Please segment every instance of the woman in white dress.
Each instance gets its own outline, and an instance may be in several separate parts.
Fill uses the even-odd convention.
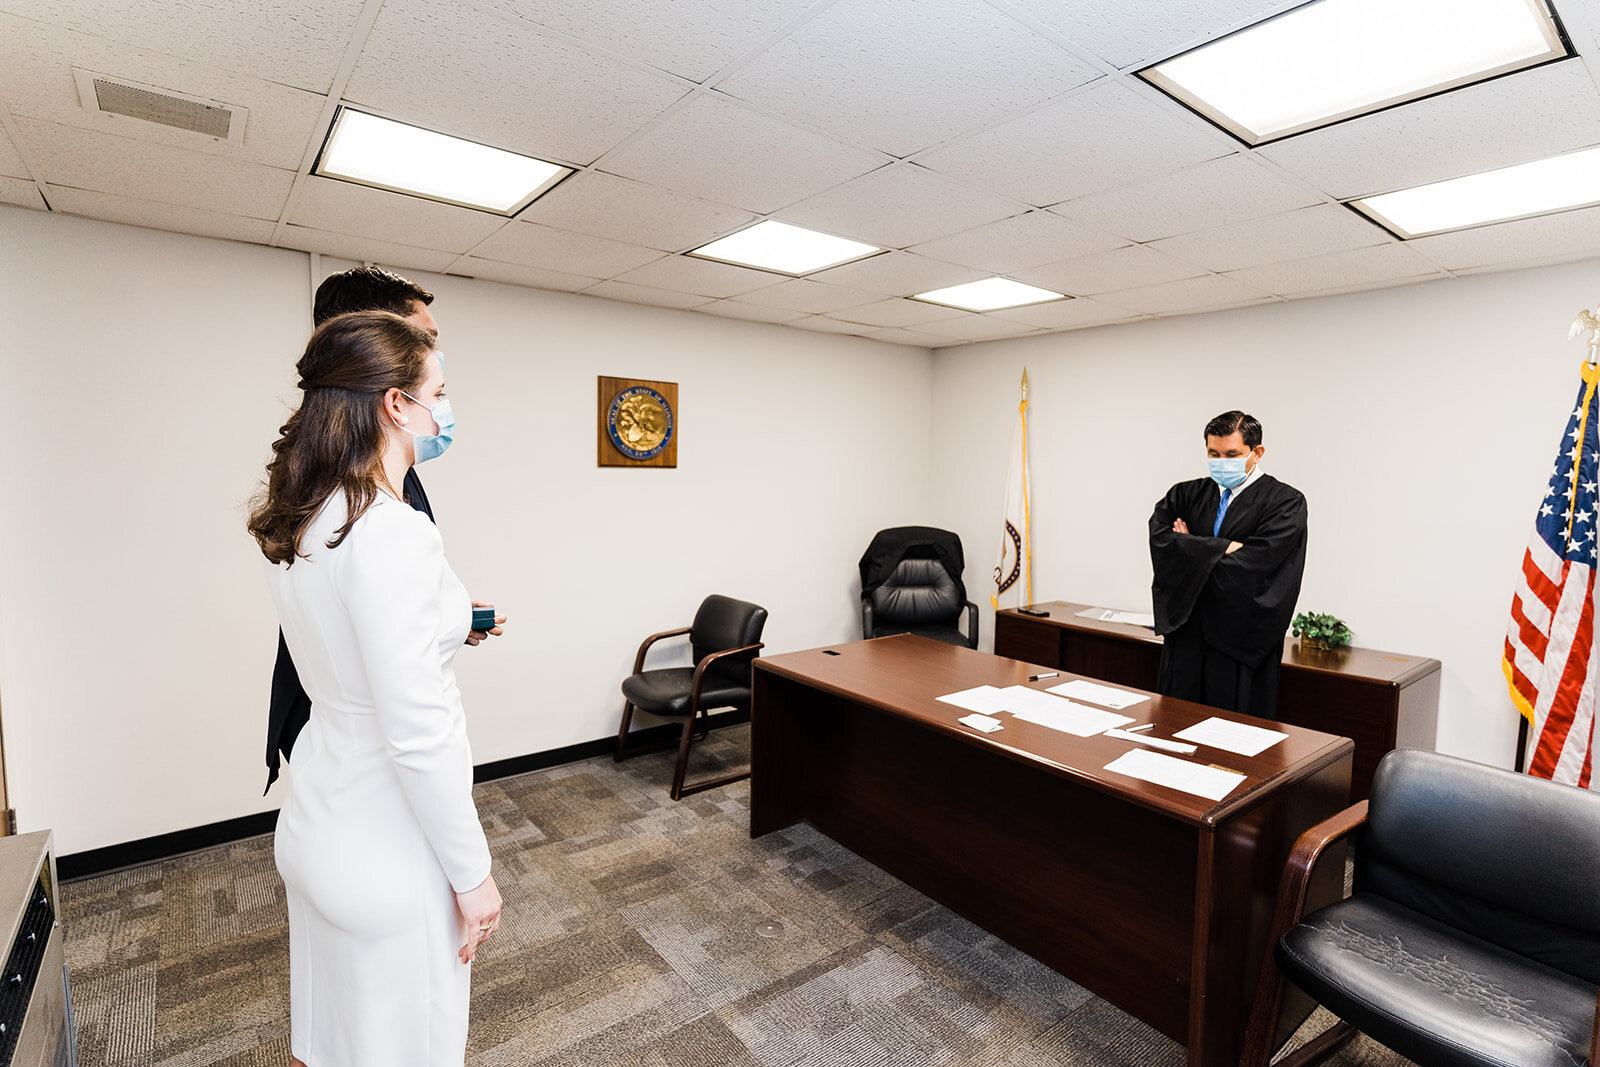
[[[288,646],[313,705],[310,721],[296,743],[276,833],[276,861],[287,891],[290,930],[291,1050],[298,1067],[462,1067],[465,1056],[471,959],[498,926],[501,900],[490,871],[490,853],[471,797],[472,761],[452,663],[471,626],[471,600],[446,562],[437,528],[400,499],[398,488],[412,462],[441,454],[453,434],[441,363],[429,333],[388,312],[362,312],[334,317],[316,331],[298,365],[303,402],[282,428],[249,524],[267,560],[268,582]]]

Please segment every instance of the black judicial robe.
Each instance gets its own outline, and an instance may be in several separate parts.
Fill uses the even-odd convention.
[[[280,629],[276,661],[271,682],[266,754],[268,771],[267,790],[280,775],[280,750],[284,757],[288,757],[299,734],[309,719],[311,703],[301,684],[284,638]],[[413,467],[408,470],[403,482],[402,490],[405,501],[434,521],[434,517],[424,489]]]
[[[1304,494],[1264,473],[1230,504],[1217,537],[1210,536],[1222,490],[1210,477],[1176,484],[1156,505],[1149,523],[1150,546],[1154,575],[1152,591],[1156,633],[1165,638],[1157,690],[1164,694],[1267,718],[1275,718],[1277,685],[1283,642],[1299,595],[1306,553],[1307,509]],[[1173,521],[1182,518],[1192,533],[1174,533]],[[1242,544],[1231,556],[1225,550],[1232,540]]]

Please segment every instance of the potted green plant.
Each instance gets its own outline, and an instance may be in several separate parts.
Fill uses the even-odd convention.
[[[1292,620],[1291,633],[1300,640],[1303,646],[1318,650],[1329,651],[1343,646],[1351,640],[1353,633],[1346,623],[1331,614],[1301,612]]]

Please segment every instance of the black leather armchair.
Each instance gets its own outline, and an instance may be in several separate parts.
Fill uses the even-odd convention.
[[[750,709],[753,662],[763,645],[760,639],[768,613],[757,605],[716,594],[703,600],[692,625],[647,636],[638,649],[632,673],[621,685],[625,700],[614,759],[619,763],[628,756],[671,746],[672,742],[629,750],[627,742],[635,709],[662,717],[684,719],[670,794],[673,799],[748,778],[749,771],[688,785],[684,784],[691,744],[709,735],[709,709],[731,707],[742,710]],[[646,653],[657,641],[688,634],[695,666],[644,671]]]
[[[1285,979],[1314,998],[1342,1021],[1277,1065],[1310,1064],[1359,1031],[1425,1067],[1600,1067],[1600,795],[1423,750],[1389,752],[1379,764],[1368,799],[1303,834],[1289,859],[1246,1041],[1242,1067],[1266,1067],[1273,1049]],[[1354,891],[1349,898],[1306,915],[1301,914],[1315,863],[1327,845],[1354,833]]]
[[[978,647],[978,608],[967,598],[962,579],[964,563],[960,538],[952,532],[929,527],[898,527],[878,531],[860,561],[862,630],[864,639],[910,632],[955,645]],[[959,623],[964,613],[967,631],[963,634]]]

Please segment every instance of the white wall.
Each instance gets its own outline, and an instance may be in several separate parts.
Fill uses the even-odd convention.
[[[1309,556],[1299,609],[1334,613],[1352,624],[1358,645],[1440,658],[1444,666],[1438,742],[1440,750],[1509,767],[1517,722],[1500,671],[1500,650],[1518,567],[1577,386],[1584,346],[1564,339],[1574,313],[1600,299],[1600,264],[1588,262],[945,350],[936,354],[934,376],[934,520],[962,534],[972,574],[985,576],[994,556],[1018,379],[1025,364],[1029,372],[1036,600],[1065,599],[1149,611],[1148,517],[1155,501],[1174,481],[1205,476],[1202,427],[1216,413],[1239,406],[1264,422],[1267,470],[1307,493],[1310,511]],[[993,640],[983,581],[968,582],[984,609],[985,648]]]
[[[275,808],[282,785],[262,799],[264,723],[276,625],[243,513],[277,428],[295,400],[293,365],[309,331],[310,267],[306,255],[0,207],[0,371],[5,415],[0,477],[0,693],[11,794],[23,830],[54,826],[64,854]],[[856,637],[855,560],[876,528],[928,520],[931,359],[923,350],[415,272],[434,293],[459,433],[450,454],[421,468],[453,565],[476,597],[493,600],[512,616],[505,636],[458,658],[477,761],[486,762],[607,736],[621,711],[617,687],[642,636],[688,622],[701,596],[716,590],[767,605],[769,653]],[[678,381],[681,437],[676,471],[597,469],[594,455],[597,374]]]

